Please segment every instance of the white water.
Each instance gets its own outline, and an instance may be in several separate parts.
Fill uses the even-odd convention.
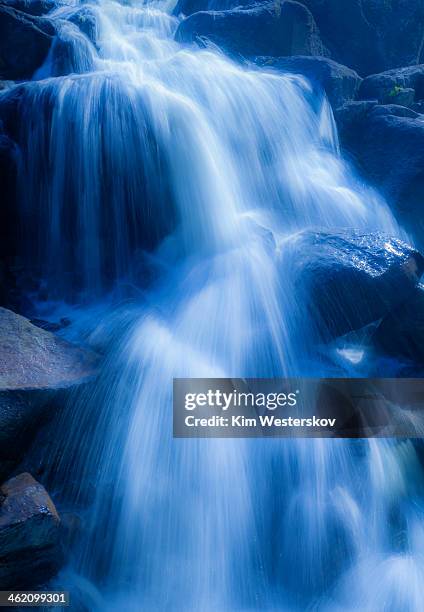
[[[419,467],[412,444],[380,441],[172,440],[171,401],[173,376],[224,377],[329,374],[314,356],[309,327],[297,324],[300,308],[290,271],[275,264],[275,244],[284,245],[295,231],[309,227],[399,231],[384,203],[357,181],[339,156],[331,110],[325,100],[316,100],[306,79],[235,65],[218,52],[182,47],[172,40],[178,21],[170,15],[172,2],[101,2],[91,7],[97,18],[96,48],[70,22],[63,23],[61,37],[24,99],[29,129],[24,128],[30,154],[24,168],[27,206],[39,229],[38,252],[47,278],[59,297],[76,295],[88,305],[102,297],[114,278],[138,288],[133,307],[108,314],[95,339],[108,335],[106,366],[96,386],[74,397],[53,464],[70,503],[86,506],[87,489],[92,487],[91,504],[85,512],[84,535],[76,545],[70,567],[58,579],[69,591],[79,591],[89,610],[307,610],[420,610],[421,558],[421,502],[414,483]],[[66,5],[53,13],[56,19],[69,19],[78,7]],[[64,43],[66,63],[77,73],[62,78]],[[41,110],[45,121],[30,122]],[[93,324],[104,306],[88,319]]]

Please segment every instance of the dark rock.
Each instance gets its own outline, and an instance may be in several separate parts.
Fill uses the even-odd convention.
[[[49,409],[49,396],[44,392],[16,392],[0,391],[0,482],[9,475],[22,458],[31,443],[35,433]]]
[[[376,105],[373,109],[373,116],[393,116],[402,117],[415,118],[419,117],[419,114],[407,107],[394,104],[388,104],[386,105]]]
[[[337,108],[343,105],[347,101],[354,100],[362,80],[356,72],[325,57],[307,56],[293,56],[284,58],[265,58],[260,60],[259,63],[264,66],[269,66],[279,70],[302,74],[306,76],[312,83],[318,85],[319,88],[324,90],[333,108]]]
[[[55,32],[52,22],[46,18],[32,16],[5,6],[0,5],[0,78],[16,80],[31,78],[34,73],[43,63],[49,51]]]
[[[376,345],[387,354],[395,357],[408,359],[417,364],[424,365],[424,286],[420,285],[418,289],[411,298],[385,317],[378,327],[374,335],[373,339]]]
[[[293,271],[296,289],[316,326],[321,339],[328,340],[361,328],[383,317],[411,297],[424,270],[424,258],[412,247],[399,240],[383,234],[365,234],[358,231],[348,230],[335,233],[306,230],[294,236],[281,252],[282,263]]]
[[[346,130],[355,123],[360,121],[369,114],[370,110],[377,106],[378,102],[377,100],[368,100],[364,101],[353,101],[345,103],[345,104],[337,109],[334,114],[336,122],[340,131]]]
[[[389,92],[387,96],[383,99],[383,103],[388,104],[393,104],[407,107],[413,104],[415,96],[415,91],[411,88],[406,88],[396,87],[391,91]]]
[[[31,319],[31,323],[36,326],[47,331],[54,333],[59,331],[70,325],[71,321],[67,318],[61,318],[59,322],[52,322],[40,319]]]
[[[1,133],[10,137],[14,142],[18,142],[21,125],[20,117],[21,113],[20,103],[26,89],[26,88],[31,86],[31,83],[26,83],[13,86],[5,86],[0,93],[0,119],[2,128],[0,132]],[[6,81],[6,83],[10,83],[10,81]]]
[[[40,16],[44,15],[50,11],[57,6],[56,0],[1,0],[0,5],[15,9],[34,16]]]
[[[57,390],[85,383],[97,374],[98,357],[91,352],[71,344],[49,332],[35,326],[26,319],[4,308],[0,308],[0,479],[9,473],[11,468],[20,460],[40,425],[54,413],[55,405],[52,400],[57,400]]]
[[[407,67],[390,70],[379,74],[373,74],[364,79],[360,86],[359,95],[362,98],[376,98],[381,102],[386,102],[399,103],[396,98],[402,95],[402,90],[408,90],[408,100],[412,95],[409,90],[414,90],[414,95],[417,100],[424,98],[424,65],[416,65]]]
[[[16,186],[18,147],[7,135],[2,134],[0,129],[0,190],[2,201],[0,208],[0,258],[3,260],[7,257],[15,254],[17,241]],[[2,299],[2,286],[0,286],[0,299]]]
[[[253,57],[261,55],[274,56],[299,55],[325,55],[317,27],[311,14],[302,4],[288,0],[280,5],[273,2],[266,3],[250,8],[243,8],[218,12],[201,12],[195,13],[180,23],[175,36],[177,41],[190,43],[194,42],[203,43],[205,38],[229,52],[247,57]]]
[[[374,105],[368,112],[352,118],[350,122],[339,123],[341,143],[354,159],[363,175],[378,187],[393,206],[394,211],[400,220],[410,228],[420,245],[424,245],[424,224],[422,211],[424,187],[424,123],[419,116],[410,116],[415,111],[392,105],[384,107]]]
[[[5,483],[0,489],[0,588],[5,589],[34,587],[42,584],[54,576],[62,564],[62,555],[60,543],[60,519],[53,503],[43,486],[33,479],[29,473],[23,473]]]
[[[424,114],[424,100],[423,100],[413,104],[411,107],[412,110],[420,114]]]
[[[174,15],[180,15],[189,16],[196,12],[205,11],[223,11],[240,7],[250,6],[261,3],[254,0],[178,0],[175,8],[173,12]]]
[[[331,52],[331,56],[337,61],[354,68],[362,77],[395,67],[416,64],[424,61],[423,30],[424,26],[424,3],[420,0],[351,0],[347,1],[335,0],[302,0],[311,11],[321,32],[323,42]]]
[[[96,376],[98,361],[97,356],[91,352],[72,344],[49,332],[31,324],[29,320],[6,309],[0,307],[0,390],[6,391],[36,389],[58,389],[80,384]]]

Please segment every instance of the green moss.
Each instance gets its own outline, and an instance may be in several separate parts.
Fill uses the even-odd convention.
[[[402,88],[401,86],[397,85],[395,85],[389,93],[389,97],[394,97],[398,95],[401,92]]]

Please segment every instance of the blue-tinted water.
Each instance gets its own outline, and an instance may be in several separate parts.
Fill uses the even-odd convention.
[[[171,398],[173,376],[259,377],[292,374],[331,375],[329,362],[318,359],[305,318],[289,266],[276,257],[297,231],[309,227],[399,231],[383,200],[356,179],[340,157],[332,112],[325,99],[316,99],[306,79],[234,64],[217,51],[181,47],[172,38],[179,21],[171,15],[175,2],[103,1],[82,4],[97,17],[93,43],[71,22],[81,7],[78,2],[63,3],[52,15],[62,27],[49,57],[22,99],[25,118],[21,132],[28,154],[22,163],[22,215],[31,220],[28,250],[41,266],[51,297],[73,303],[77,329],[92,330],[91,341],[105,351],[105,365],[97,384],[76,393],[65,411],[52,457],[50,475],[62,501],[83,515],[82,535],[73,546],[71,561],[58,580],[91,610],[173,610],[177,611],[306,610],[420,611],[423,543],[418,461],[411,442],[327,440],[173,440]]]

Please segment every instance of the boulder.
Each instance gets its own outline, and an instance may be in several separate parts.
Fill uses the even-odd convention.
[[[44,421],[54,413],[54,407],[52,403],[53,395],[47,391],[43,392],[20,392],[0,391],[0,483],[9,475],[21,460],[32,442],[35,434]]]
[[[0,481],[21,458],[31,441],[37,429],[53,412],[53,402],[58,390],[75,386],[91,380],[97,373],[98,357],[92,352],[69,343],[48,331],[32,325],[28,319],[0,307]]]
[[[303,0],[303,4],[310,9],[320,30],[323,42],[330,51],[333,59],[354,69],[362,76],[373,74],[395,67],[417,64],[424,61],[423,30],[424,26],[424,3],[420,0],[351,0],[347,1],[335,0]]]
[[[389,70],[378,74],[374,74],[367,77],[362,81],[359,91],[359,97],[366,99],[377,99],[381,102],[386,103],[398,103],[409,106],[398,99],[406,96],[408,102],[412,104],[415,97],[417,100],[424,99],[424,64],[412,66]]]
[[[411,297],[424,270],[424,258],[414,248],[398,239],[377,233],[368,234],[352,230],[339,231],[331,233],[323,230],[305,230],[291,237],[279,251],[282,267],[292,270],[295,286],[295,294],[299,296],[299,302],[307,309],[321,340],[327,341],[363,327],[385,316]]]
[[[382,116],[387,116],[406,117],[415,119],[419,117],[419,114],[413,110],[407,107],[394,104],[388,104],[384,105],[378,105],[374,106],[373,111],[373,117]]]
[[[32,324],[28,319],[4,308],[0,308],[0,391],[21,391],[39,389],[60,389],[83,383],[93,378],[97,372],[98,357],[92,352],[74,345],[51,333]]]
[[[55,32],[52,22],[46,18],[32,16],[0,4],[0,78],[13,80],[30,79],[34,73],[43,63],[49,51]]]
[[[381,190],[391,204],[396,215],[413,233],[420,246],[424,245],[424,223],[422,211],[424,187],[424,123],[420,115],[415,115],[414,111],[393,105],[382,107],[374,104],[368,111],[354,117],[349,122],[345,114],[344,121],[339,122],[341,145],[355,160],[361,173],[370,181]]]
[[[194,13],[202,11],[222,11],[232,9],[239,7],[251,6],[260,3],[256,0],[178,0],[174,10],[173,14],[177,16],[181,15],[188,16],[192,15]]]
[[[342,132],[349,129],[349,126],[360,121],[369,114],[370,110],[378,105],[378,100],[361,100],[359,101],[351,101],[344,104],[335,111],[334,115],[339,131]]]
[[[414,103],[415,93],[414,89],[410,88],[395,87],[394,89],[390,91],[386,97],[382,100],[384,104],[393,104],[407,107],[412,105]]]
[[[385,316],[377,328],[373,338],[375,345],[386,354],[402,359],[407,359],[418,365],[424,366],[424,286],[420,285],[417,290],[409,300],[403,303],[396,309]]]
[[[421,100],[421,101],[414,103],[411,107],[411,109],[420,114],[424,114],[424,100]]]
[[[0,5],[15,9],[34,16],[40,16],[44,15],[53,9],[57,6],[57,0],[1,0]]]
[[[247,57],[266,56],[311,55],[325,55],[325,51],[321,42],[318,30],[310,12],[300,3],[288,0],[280,5],[272,1],[252,7],[216,12],[201,12],[195,13],[180,23],[175,36],[177,41],[190,43],[195,42],[203,44],[205,38],[230,53]]]
[[[305,75],[310,81],[320,89],[324,90],[331,104],[335,109],[341,106],[346,102],[355,99],[362,79],[359,76],[355,71],[328,58],[313,56],[290,56],[292,57],[274,58],[264,58],[258,62],[264,66],[268,66],[282,71],[296,73]]]
[[[53,503],[43,486],[36,481],[29,473],[24,473],[7,481],[0,489],[0,589],[30,588],[42,585],[56,574],[62,563],[62,555],[60,543],[60,519]]]

